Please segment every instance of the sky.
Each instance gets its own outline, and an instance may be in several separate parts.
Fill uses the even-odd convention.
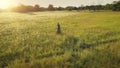
[[[11,5],[26,4],[26,5],[35,5],[35,4],[39,4],[40,6],[42,6],[42,7],[47,7],[49,4],[53,4],[54,6],[58,7],[58,6],[66,7],[66,6],[81,6],[81,5],[91,5],[91,4],[106,4],[106,3],[112,3],[113,1],[117,1],[117,0],[6,0],[6,2],[9,2]],[[3,1],[3,0],[0,0],[0,2]],[[4,0],[5,1],[5,0]]]

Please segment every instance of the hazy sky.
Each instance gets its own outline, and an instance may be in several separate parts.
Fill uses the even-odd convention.
[[[40,4],[38,5],[45,7],[49,5],[49,4],[53,4],[55,6],[77,6],[86,5],[97,4],[101,4],[112,3],[114,1],[118,1],[116,0],[9,0],[12,4],[16,4],[20,3],[30,5]]]

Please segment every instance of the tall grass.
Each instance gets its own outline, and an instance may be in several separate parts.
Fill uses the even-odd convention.
[[[119,51],[120,43],[120,35],[119,37],[120,31],[120,12],[78,12],[72,11],[74,12],[62,11],[60,12],[58,11],[54,12],[47,12],[27,13],[14,13],[10,12],[0,13],[0,67],[2,68],[6,67],[7,68],[119,68],[120,66],[120,49]],[[56,34],[57,28],[57,23],[60,21],[62,34]]]

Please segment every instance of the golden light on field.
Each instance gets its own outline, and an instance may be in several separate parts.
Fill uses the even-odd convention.
[[[6,9],[10,7],[10,2],[7,0],[0,0],[0,9]]]

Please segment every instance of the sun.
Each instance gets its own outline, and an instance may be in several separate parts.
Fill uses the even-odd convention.
[[[0,0],[0,8],[3,9],[7,9],[10,5],[8,0]]]

